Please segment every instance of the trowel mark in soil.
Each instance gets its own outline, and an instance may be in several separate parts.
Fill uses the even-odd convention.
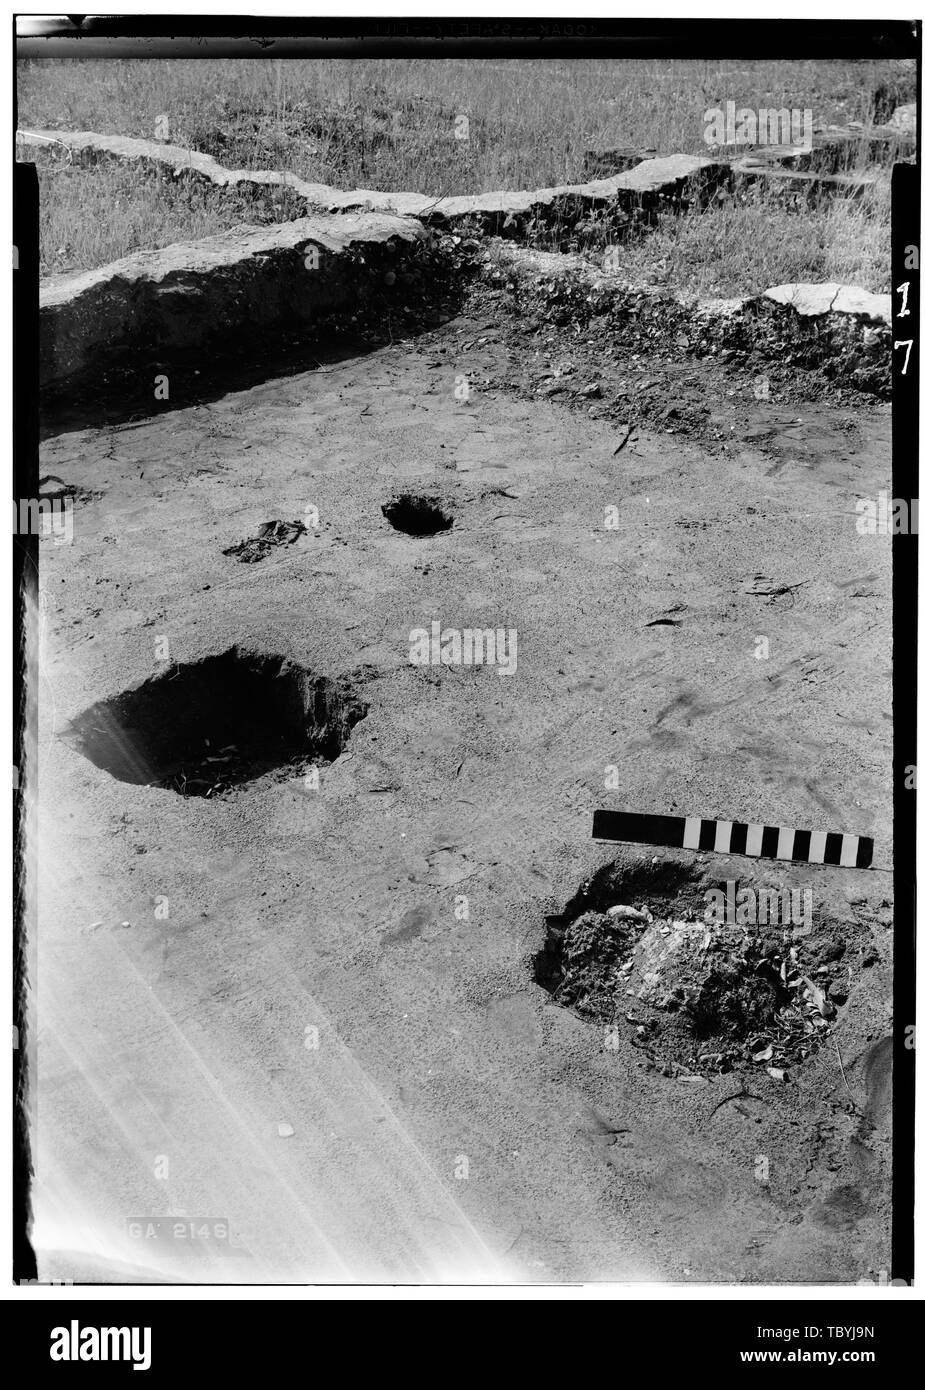
[[[788,890],[762,889],[768,903],[776,904],[767,925],[712,919],[707,892],[716,886],[683,865],[668,863],[625,871],[609,865],[584,885],[560,917],[547,918],[546,944],[534,959],[534,977],[559,1003],[585,1018],[614,1025],[668,1075],[762,1069],[783,1080],[787,1069],[812,1056],[827,1039],[860,969],[876,961],[869,928],[861,922],[831,922],[821,904],[815,904],[815,924],[791,922]]]
[[[135,784],[161,786],[188,796],[210,797],[275,770],[333,761],[343,752],[353,726],[368,710],[345,683],[319,676],[282,657],[245,652],[234,648],[222,654],[176,668],[112,699],[94,705],[72,723],[67,737],[89,760],[119,780]]]
[[[300,521],[287,522],[273,520],[260,525],[257,536],[223,550],[223,555],[236,556],[239,561],[245,563],[256,563],[263,560],[274,547],[293,544],[301,535],[306,534],[306,526]]]
[[[427,537],[449,530],[453,525],[453,519],[435,499],[409,493],[404,493],[382,506],[382,513],[393,528],[413,537]]]

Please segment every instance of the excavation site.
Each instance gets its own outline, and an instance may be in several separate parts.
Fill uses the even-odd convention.
[[[463,106],[449,65],[390,96],[388,61],[349,87],[343,66],[265,55],[227,96],[210,63],[125,62],[142,114],[121,106],[114,59],[78,65],[31,58],[20,74],[18,166],[34,166],[41,199],[39,463],[72,534],[41,533],[33,622],[35,927],[30,937],[32,1240],[40,1282],[173,1284],[852,1286],[892,1271],[893,825],[891,533],[876,508],[891,491],[893,337],[887,237],[890,173],[916,160],[913,60],[821,64],[815,91],[805,63],[707,67],[681,128],[687,68],[645,59],[651,134],[627,103],[633,63],[608,87],[537,79],[554,118],[504,163],[490,94],[500,82],[512,112],[520,76],[487,68]],[[812,147],[704,144],[702,111],[782,83],[780,107],[815,110]],[[557,141],[572,90],[598,113],[564,153]],[[105,225],[96,250],[78,232],[104,197],[136,231]],[[595,837],[599,810],[639,817],[635,839]],[[799,224],[817,247],[800,263]],[[837,234],[861,254],[836,260]]]

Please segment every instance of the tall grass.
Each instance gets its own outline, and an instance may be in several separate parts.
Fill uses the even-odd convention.
[[[206,151],[237,168],[290,168],[299,175],[334,185],[450,194],[543,186],[581,179],[585,152],[623,146],[654,147],[659,153],[705,153],[703,111],[727,100],[753,107],[811,107],[817,122],[868,121],[878,115],[878,102],[892,89],[905,99],[914,89],[914,71],[904,63],[879,61],[714,63],[676,60],[469,61],[441,60],[167,60],[33,60],[19,64],[20,126],[92,130],[154,138],[158,116],[168,116],[172,141]],[[456,139],[457,117],[469,119],[469,139]]]
[[[620,248],[620,266],[631,279],[662,285],[672,291],[706,297],[729,297],[757,293],[774,285],[797,282],[840,282],[880,293],[889,291],[890,275],[889,181],[885,178],[856,198],[840,197],[818,207],[808,207],[802,199],[733,202],[729,200],[698,214],[662,217],[655,231]]]
[[[654,148],[658,153],[705,153],[702,118],[706,109],[732,99],[737,105],[812,108],[816,122],[875,121],[914,91],[914,69],[906,62],[517,61],[513,60],[259,60],[32,60],[18,65],[19,126],[60,128],[156,137],[160,117],[168,117],[170,142],[205,151],[230,168],[281,168],[335,187],[410,190],[441,195],[581,182],[587,152],[626,147]],[[888,281],[888,192],[877,187],[860,200],[842,198],[817,211],[798,201],[749,199],[662,221],[652,236],[625,247],[624,266],[638,277],[708,294],[732,294],[790,280],[837,279],[879,291]],[[242,221],[275,221],[295,214],[278,194],[249,198],[111,165],[87,170],[36,156],[40,168],[44,273],[90,268],[135,250],[215,233]]]
[[[195,240],[221,232],[243,223],[269,224],[305,215],[304,204],[281,189],[268,189],[261,193],[244,194],[187,180],[177,181],[169,173],[114,163],[86,168],[30,150],[38,166],[40,205],[39,218],[40,274],[44,276],[92,269],[138,251],[161,248],[181,240]]]

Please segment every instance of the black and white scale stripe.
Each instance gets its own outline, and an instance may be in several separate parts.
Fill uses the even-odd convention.
[[[692,817],[653,815],[604,810],[594,812],[592,834],[595,839],[651,844],[687,849],[782,859],[791,861],[865,868],[870,867],[873,857],[873,839],[865,836]]]

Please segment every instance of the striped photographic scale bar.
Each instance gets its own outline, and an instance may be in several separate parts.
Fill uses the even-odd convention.
[[[594,813],[592,833],[594,839],[659,845],[668,847],[780,859],[791,861],[861,868],[869,868],[873,858],[873,838],[823,831],[796,829],[697,817],[668,816],[599,810]]]

